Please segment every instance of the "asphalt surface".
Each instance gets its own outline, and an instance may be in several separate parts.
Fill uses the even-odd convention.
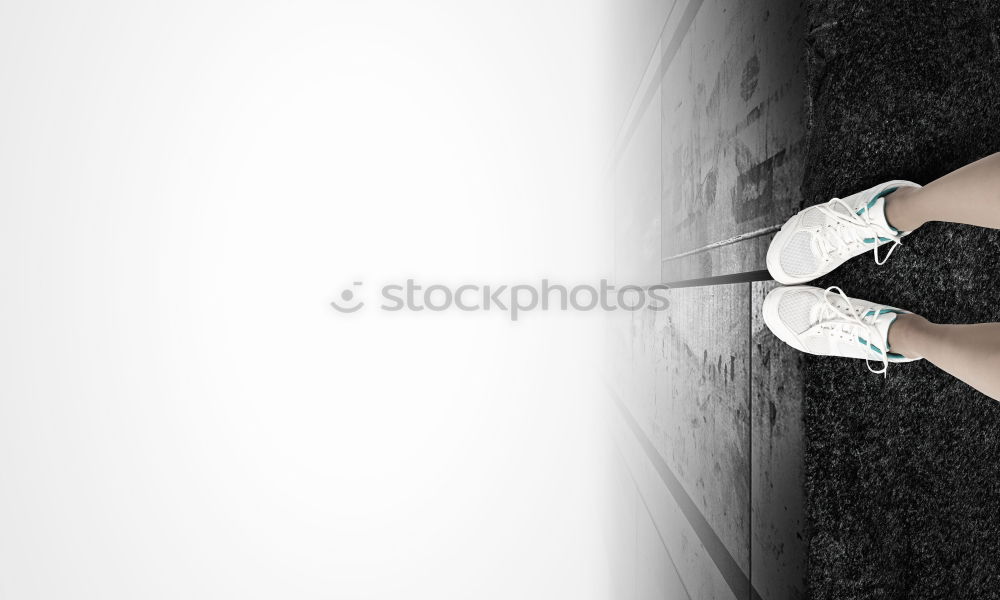
[[[807,511],[809,532],[808,581],[810,598],[998,598],[1000,592],[1000,405],[925,361],[890,367],[887,379],[869,373],[861,361],[808,356],[804,361]],[[889,179],[900,178],[925,183],[1000,149],[1000,2],[895,2],[808,2],[809,137],[803,197],[807,205],[846,195]],[[883,268],[875,265],[870,254],[854,259],[814,285],[839,285],[850,295],[906,308],[937,322],[968,323],[1000,320],[1000,231],[933,222],[906,239]]]

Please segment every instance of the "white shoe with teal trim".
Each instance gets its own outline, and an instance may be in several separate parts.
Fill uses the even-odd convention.
[[[773,278],[784,284],[796,284],[810,281],[830,272],[848,260],[869,250],[874,250],[876,264],[882,265],[901,242],[901,238],[909,233],[897,230],[888,223],[885,216],[885,197],[900,187],[921,187],[913,182],[893,180],[844,198],[835,198],[826,203],[806,208],[788,220],[772,240],[767,253],[766,265]],[[880,260],[878,247],[891,242],[892,246]]]
[[[885,375],[889,363],[911,362],[920,358],[909,358],[890,350],[887,340],[889,327],[899,314],[905,314],[910,311],[847,297],[840,288],[832,287],[825,290],[811,286],[777,287],[769,293],[763,304],[763,317],[766,324],[777,337],[794,348],[810,354],[865,359],[871,372]],[[881,363],[881,369],[872,369],[872,361]]]

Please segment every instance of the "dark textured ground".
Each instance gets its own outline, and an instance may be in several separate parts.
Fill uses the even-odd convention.
[[[807,492],[810,527],[809,581],[811,598],[1000,598],[1000,405],[925,362],[890,367],[888,379],[868,373],[860,361],[806,357]],[[804,196],[809,204],[848,194],[895,177],[925,183],[1000,148],[1000,2],[933,2],[896,0],[889,2],[814,1],[809,3],[810,141]],[[885,267],[875,266],[870,254],[854,260],[815,285],[839,285],[850,295],[907,308],[938,322],[1000,321],[1000,232],[965,226],[932,223],[904,241]]]

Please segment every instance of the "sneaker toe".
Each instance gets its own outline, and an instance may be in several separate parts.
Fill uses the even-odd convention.
[[[813,253],[812,234],[798,226],[804,216],[800,214],[789,221],[787,225],[778,232],[772,240],[767,253],[766,263],[769,272],[774,279],[785,284],[794,284],[807,282],[819,276],[820,259]]]
[[[810,313],[817,302],[821,301],[822,290],[809,286],[777,287],[767,295],[762,307],[762,313],[765,323],[775,336],[787,344],[799,350],[809,352],[804,343],[800,340],[799,335],[811,327],[810,318]]]

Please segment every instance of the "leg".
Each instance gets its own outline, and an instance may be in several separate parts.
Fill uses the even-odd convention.
[[[916,315],[905,314],[899,316],[889,329],[888,342],[891,349],[908,357],[922,356],[940,368],[996,400],[1000,400],[1000,323],[990,323],[962,325],[948,324],[934,324]]]
[[[948,174],[921,188],[902,188],[887,196],[885,211],[886,218],[891,225],[903,231],[911,231],[930,221],[946,221],[1000,229],[1000,153],[995,153]]]

